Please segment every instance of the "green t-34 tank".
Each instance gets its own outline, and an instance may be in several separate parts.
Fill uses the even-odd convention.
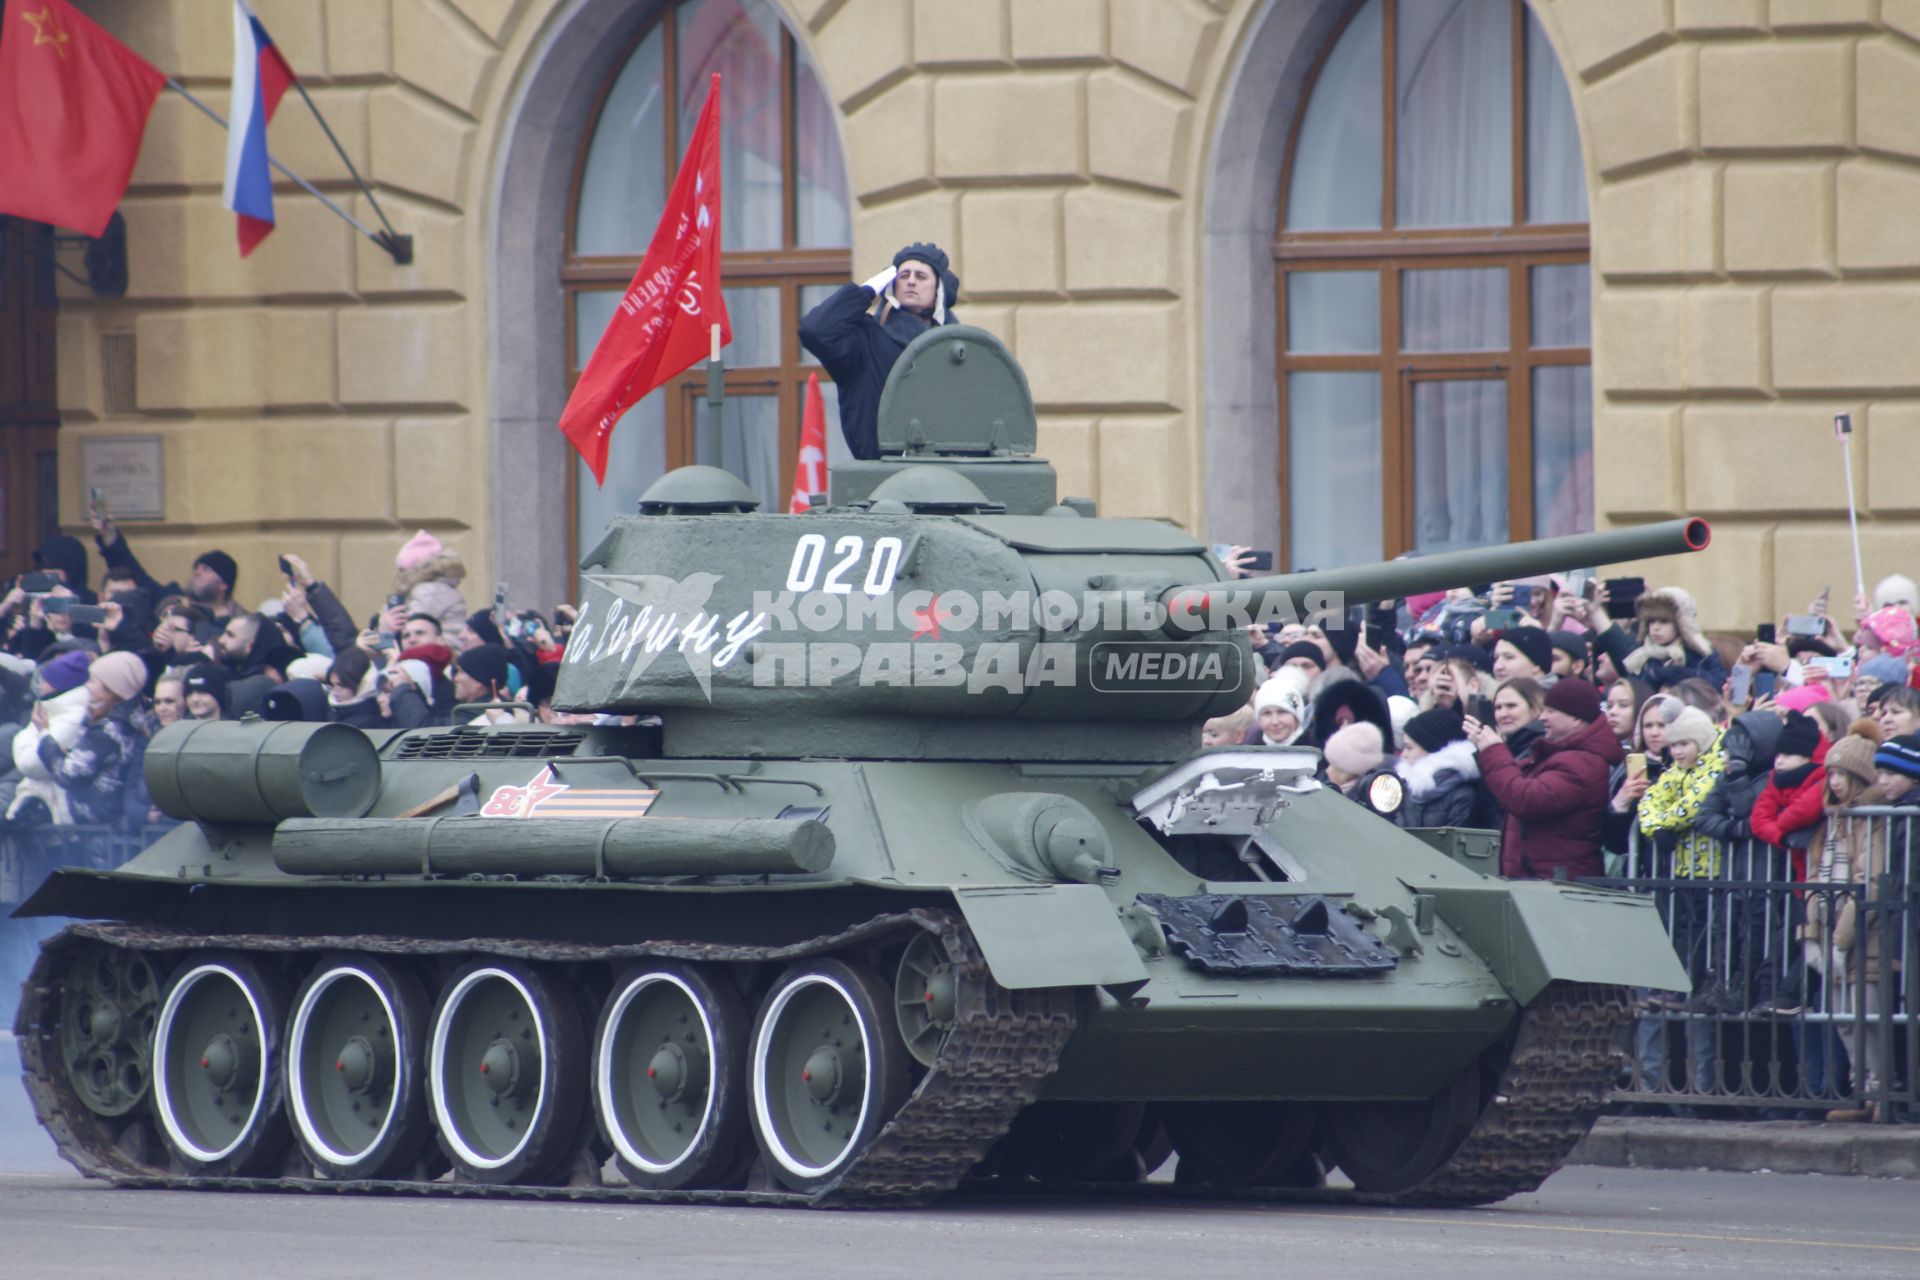
[[[1254,685],[1245,622],[1552,570],[1700,549],[1707,530],[1691,521],[1324,572],[1229,582],[1208,548],[1169,523],[1096,517],[1089,503],[1059,499],[1022,371],[989,333],[942,327],[903,356],[882,399],[883,458],[839,467],[809,514],[768,514],[724,471],[672,472],[584,558],[581,614],[558,679],[558,703],[595,721],[371,733],[324,723],[182,723],[155,737],[144,763],[154,801],[182,824],[119,871],[61,870],[21,910],[78,920],[44,945],[17,1024],[28,1091],[64,1155],[84,1172],[129,1185],[383,1189],[862,1205],[923,1199],[976,1180],[1004,1189],[1133,1182],[1173,1151],[1180,1185],[1245,1194],[1314,1186],[1336,1167],[1356,1189],[1312,1192],[1415,1203],[1487,1202],[1539,1185],[1588,1129],[1617,1073],[1633,988],[1686,989],[1651,899],[1569,884],[1490,879],[1487,833],[1409,833],[1318,781],[1311,749],[1196,746],[1201,719],[1243,705]]]

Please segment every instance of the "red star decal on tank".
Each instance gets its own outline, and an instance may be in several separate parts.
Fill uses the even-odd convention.
[[[939,596],[935,594],[928,605],[913,611],[912,616],[916,626],[909,640],[916,641],[928,635],[937,642],[941,639],[940,623],[951,620],[953,612],[939,605]]]

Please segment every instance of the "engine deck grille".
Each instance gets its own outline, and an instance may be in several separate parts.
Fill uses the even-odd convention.
[[[482,759],[549,759],[571,756],[584,739],[584,734],[574,731],[487,729],[462,727],[446,732],[408,737],[393,758],[399,761],[477,760]]]

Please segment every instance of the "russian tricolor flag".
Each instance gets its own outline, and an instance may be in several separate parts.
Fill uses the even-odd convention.
[[[234,0],[235,44],[227,158],[222,203],[237,214],[239,250],[244,258],[274,229],[271,171],[267,143],[267,127],[280,99],[296,78],[288,63],[242,0]]]

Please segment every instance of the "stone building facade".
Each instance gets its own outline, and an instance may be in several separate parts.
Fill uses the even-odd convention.
[[[554,427],[570,377],[566,247],[579,155],[609,80],[666,5],[646,0],[257,0],[255,7],[401,230],[414,236],[415,261],[399,267],[310,199],[279,188],[279,229],[244,262],[219,199],[224,139],[186,101],[163,94],[125,203],[132,287],[112,301],[63,283],[57,341],[63,519],[82,518],[80,441],[91,434],[159,433],[167,442],[167,517],[129,533],[163,579],[213,543],[239,557],[243,597],[266,591],[278,551],[298,546],[356,602],[384,593],[395,547],[417,525],[434,530],[468,556],[474,600],[502,579],[527,601],[557,598],[570,584],[567,449]],[[1695,591],[1707,625],[1732,629],[1799,608],[1825,582],[1851,596],[1844,485],[1830,417],[1851,412],[1868,576],[1920,568],[1920,343],[1920,0],[1526,0],[1571,92],[1590,207],[1592,508],[1597,524],[1697,513],[1715,521],[1717,554],[1648,570]],[[1357,8],[1353,0],[766,0],[824,86],[844,160],[851,274],[866,276],[908,240],[933,239],[955,251],[965,318],[1004,335],[1028,371],[1065,492],[1095,495],[1105,513],[1169,517],[1212,540],[1278,545],[1282,523],[1275,247],[1287,158],[1316,68]],[[82,0],[82,7],[156,64],[223,108],[232,43],[226,6],[185,0]],[[271,132],[274,153],[370,219],[311,117],[290,97]]]

